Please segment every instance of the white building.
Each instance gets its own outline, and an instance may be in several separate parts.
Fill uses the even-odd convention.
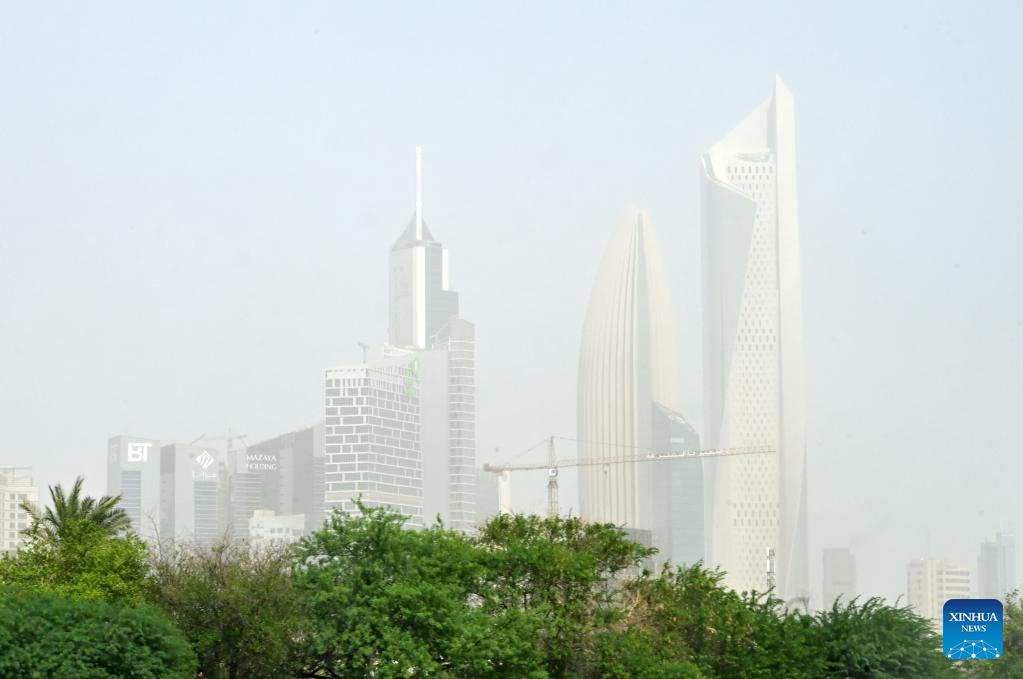
[[[579,356],[577,402],[577,432],[580,459],[624,457],[676,445],[683,449],[697,447],[695,434],[679,413],[679,373],[670,295],[660,250],[648,214],[631,207],[614,233],[597,272],[585,318]],[[659,557],[691,561],[703,556],[702,462],[686,461],[647,463],[630,462],[579,467],[580,516],[589,521],[610,522],[636,532],[661,550]],[[687,525],[693,530],[678,530]]]
[[[1005,533],[998,533],[994,540],[987,540],[981,544],[981,549],[978,561],[978,597],[1004,600],[1006,594],[1016,589],[1017,577],[1014,535]]]
[[[355,500],[360,498],[365,505],[388,507],[409,517],[406,525],[423,526],[423,477],[419,422],[419,363],[416,355],[393,357],[365,364],[342,367],[326,371],[325,388],[326,401],[325,422],[325,503],[328,511],[338,507],[351,514],[356,512]]]
[[[305,533],[306,519],[305,514],[277,515],[273,510],[255,510],[249,520],[247,531],[250,546],[254,549],[288,545],[301,539]]]
[[[389,345],[384,349],[387,356],[418,356],[420,365],[419,382],[420,424],[422,459],[422,509],[426,523],[432,523],[438,515],[448,527],[465,531],[474,530],[476,522],[475,493],[476,489],[475,444],[475,330],[472,324],[459,316],[459,293],[450,289],[448,251],[433,236],[423,220],[421,180],[421,154],[417,148],[416,206],[413,218],[392,247],[389,260]]]
[[[912,560],[907,567],[907,605],[915,609],[916,613],[922,617],[934,621],[941,621],[944,604],[949,599],[971,599],[971,573],[968,565],[963,563],[932,559]]]
[[[156,538],[161,526],[160,512],[161,504],[161,482],[160,445],[158,440],[118,434],[108,440],[107,469],[107,494],[113,496],[121,495],[120,507],[124,509],[131,521],[133,531],[139,535],[151,540]]]
[[[421,150],[416,148],[416,204],[413,218],[394,244],[389,257],[389,342],[393,347],[425,349],[429,347],[432,339],[451,318],[458,315],[458,293],[449,289],[448,251],[434,238],[423,220],[421,177]]]
[[[27,502],[35,507],[39,504],[38,490],[33,484],[32,477],[25,473],[27,469],[8,467],[0,467],[0,553],[14,552],[24,544],[23,531],[30,527],[30,520],[27,512],[22,509],[21,502]]]
[[[808,579],[803,346],[793,105],[791,93],[778,78],[773,95],[703,156],[704,386],[704,444],[711,448],[771,445],[777,454],[722,458],[707,465],[710,475],[708,562],[727,571],[726,582],[737,590],[768,588],[765,555],[774,549],[777,593],[786,599],[809,595]]]

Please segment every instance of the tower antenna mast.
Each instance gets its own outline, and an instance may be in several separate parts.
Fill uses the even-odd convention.
[[[422,183],[421,179],[422,171],[422,146],[416,146],[416,193],[415,216],[416,240],[421,241],[423,237],[422,202]]]

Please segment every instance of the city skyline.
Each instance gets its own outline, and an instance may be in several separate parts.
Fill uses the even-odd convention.
[[[997,3],[984,13],[947,3],[921,7],[745,6],[734,8],[669,4],[594,7],[583,17],[561,5],[500,10],[309,6],[286,13],[257,1],[243,20],[221,8],[199,23],[187,7],[68,7],[58,14],[30,4],[4,8],[1,83],[9,96],[9,125],[0,140],[7,161],[0,170],[1,391],[9,438],[3,464],[29,467],[39,488],[85,476],[87,493],[105,493],[104,441],[120,432],[182,442],[230,426],[263,440],[321,419],[324,368],[360,361],[359,342],[375,346],[388,340],[387,253],[411,213],[411,149],[421,143],[430,166],[423,178],[429,228],[452,248],[451,285],[477,329],[477,462],[544,461],[543,449],[523,455],[538,439],[575,431],[579,337],[606,232],[626,204],[643,205],[656,225],[670,275],[681,375],[681,413],[703,435],[699,157],[768,94],[773,73],[781,73],[797,95],[806,372],[810,583],[820,583],[821,548],[846,545],[856,554],[858,588],[894,598],[905,590],[904,565],[917,554],[975,563],[979,544],[1023,515],[1023,501],[1010,483],[1020,472],[1013,408],[1023,399],[1023,277],[1016,262],[1023,209],[1013,200],[1014,174],[1000,168],[1021,150],[1013,82],[1019,7]],[[515,478],[515,498],[526,511],[544,512],[544,477],[539,473]],[[949,473],[966,455],[997,475],[955,479],[968,507],[947,502]],[[566,513],[576,488],[575,472],[560,477]],[[579,452],[565,442],[559,457]]]

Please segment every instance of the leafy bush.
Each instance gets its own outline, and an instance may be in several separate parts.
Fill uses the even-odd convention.
[[[72,677],[79,679],[193,677],[195,670],[195,658],[186,641],[161,612],[145,605],[134,606],[110,603],[99,600],[67,599],[51,594],[6,588],[0,591],[0,676],[26,678]]]

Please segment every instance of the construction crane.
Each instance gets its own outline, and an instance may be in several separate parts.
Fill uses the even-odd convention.
[[[233,434],[232,430],[228,429],[227,435],[212,436],[208,436],[204,433],[192,441],[191,446],[201,442],[226,441],[227,445],[226,455],[229,463],[233,463],[232,458],[232,453],[234,452],[233,443],[238,440],[241,444],[241,450],[244,451],[247,447],[246,434]]]
[[[573,458],[559,461],[556,456],[555,439],[571,440],[564,437],[550,436],[548,440],[548,458],[546,464],[495,465],[485,464],[483,470],[495,474],[498,478],[499,511],[503,514],[511,513],[510,473],[514,471],[524,471],[547,470],[547,512],[550,517],[558,516],[558,474],[560,468],[569,467],[596,466],[678,459],[703,459],[774,453],[774,449],[769,446],[755,446],[721,449],[658,451],[653,450],[617,456]]]

